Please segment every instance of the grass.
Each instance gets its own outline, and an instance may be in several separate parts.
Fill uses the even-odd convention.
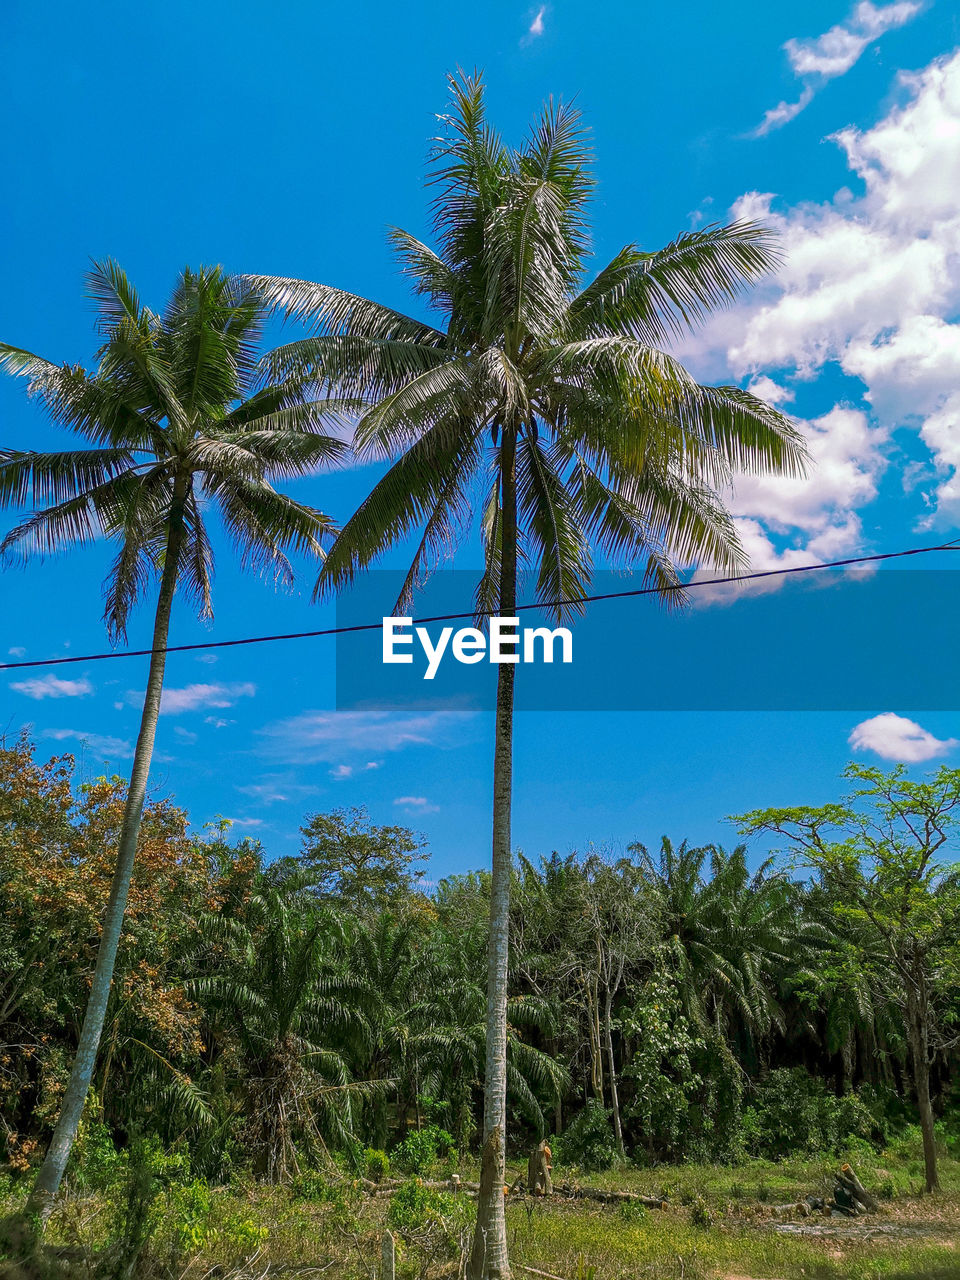
[[[960,1280],[960,1161],[943,1159],[943,1191],[934,1197],[920,1195],[916,1151],[908,1146],[868,1157],[860,1150],[853,1162],[867,1186],[889,1185],[881,1212],[863,1220],[862,1227],[902,1224],[933,1231],[928,1237],[809,1238],[777,1234],[771,1205],[793,1201],[821,1188],[839,1160],[754,1161],[735,1167],[692,1165],[643,1170],[627,1168],[578,1177],[576,1170],[557,1169],[557,1182],[576,1181],[598,1188],[669,1194],[669,1208],[660,1211],[580,1200],[516,1198],[508,1203],[508,1228],[516,1280],[539,1280],[524,1267],[575,1280]],[[314,1179],[303,1196],[286,1189],[240,1183],[221,1189],[170,1187],[155,1208],[156,1228],[147,1255],[134,1274],[147,1280],[171,1276],[199,1280],[213,1269],[225,1278],[316,1266],[341,1280],[366,1280],[377,1275],[381,1234],[389,1221],[396,1231],[398,1280],[455,1278],[460,1252],[469,1239],[472,1203],[463,1196],[370,1196],[351,1181]],[[88,1262],[108,1244],[122,1215],[117,1196],[74,1190],[65,1198],[50,1225],[49,1240],[85,1262],[62,1263],[61,1270],[85,1279],[98,1273]],[[9,1182],[0,1209],[11,1209],[21,1196]]]

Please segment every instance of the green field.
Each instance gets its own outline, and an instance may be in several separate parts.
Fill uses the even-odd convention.
[[[626,1168],[593,1175],[557,1168],[557,1188],[585,1187],[663,1195],[669,1202],[664,1210],[648,1210],[632,1202],[608,1204],[556,1194],[547,1200],[512,1194],[507,1212],[512,1261],[517,1278],[543,1273],[566,1280],[714,1280],[874,1280],[944,1280],[960,1276],[960,1161],[943,1159],[943,1191],[935,1196],[921,1195],[922,1165],[905,1143],[871,1158],[858,1152],[858,1169],[865,1184],[883,1196],[880,1211],[855,1220],[788,1215],[778,1206],[828,1189],[837,1161],[751,1162],[735,1167],[687,1165],[649,1170]],[[305,1177],[294,1189],[239,1183],[218,1189],[196,1182],[152,1186],[145,1199],[148,1239],[131,1273],[146,1280],[192,1277],[262,1277],[273,1274],[327,1275],[358,1280],[378,1276],[382,1233],[391,1226],[395,1234],[399,1280],[459,1275],[474,1207],[469,1194],[455,1196],[431,1189],[451,1171],[441,1166],[392,1190],[334,1174]],[[41,1262],[47,1274],[97,1278],[118,1276],[123,1256],[116,1243],[137,1215],[121,1184],[111,1191],[69,1190],[53,1218]],[[777,1225],[791,1220],[826,1234],[803,1237],[778,1231]],[[17,1188],[7,1184],[7,1208],[15,1205]],[[467,1183],[477,1170],[463,1166],[460,1174]]]

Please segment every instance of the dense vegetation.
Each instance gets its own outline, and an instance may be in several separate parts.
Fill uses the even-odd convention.
[[[302,854],[274,862],[253,842],[231,842],[226,825],[197,839],[171,799],[148,803],[101,1055],[75,1166],[149,1138],[177,1155],[191,1174],[215,1185],[242,1171],[264,1182],[294,1184],[343,1161],[376,1179],[388,1160],[400,1171],[418,1172],[450,1149],[467,1156],[478,1146],[482,1108],[487,874],[448,877],[428,893],[420,884],[424,845],[405,827],[375,827],[361,811],[315,815],[305,822]],[[891,1141],[916,1119],[904,1001],[878,934],[843,885],[789,875],[771,860],[751,871],[746,849],[694,848],[665,839],[655,851],[635,844],[616,858],[594,851],[516,860],[511,925],[509,1088],[514,1157],[550,1133],[559,1163],[601,1170],[626,1157],[639,1165],[695,1160],[737,1163],[747,1156],[782,1158]],[[0,1120],[7,1168],[24,1176],[46,1145],[76,1042],[123,810],[125,787],[120,777],[77,783],[69,755],[41,763],[25,738],[0,749]],[[948,1086],[956,1061],[958,924],[956,880],[942,873],[922,887],[941,932],[929,938],[932,1091],[943,1143],[957,1142],[957,1113]]]

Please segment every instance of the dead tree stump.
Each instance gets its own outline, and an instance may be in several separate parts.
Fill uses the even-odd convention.
[[[546,1140],[542,1140],[531,1152],[528,1159],[528,1190],[530,1195],[538,1196],[551,1195],[553,1191],[552,1176],[552,1155],[551,1150]]]
[[[385,1230],[381,1242],[381,1280],[395,1280],[395,1241],[392,1232]]]

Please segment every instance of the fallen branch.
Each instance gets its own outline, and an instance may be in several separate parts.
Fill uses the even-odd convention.
[[[618,1191],[608,1191],[583,1187],[575,1187],[568,1184],[556,1184],[555,1191],[559,1194],[571,1198],[585,1198],[604,1203],[637,1203],[648,1208],[661,1210],[668,1208],[668,1203],[663,1199],[630,1192]]]

